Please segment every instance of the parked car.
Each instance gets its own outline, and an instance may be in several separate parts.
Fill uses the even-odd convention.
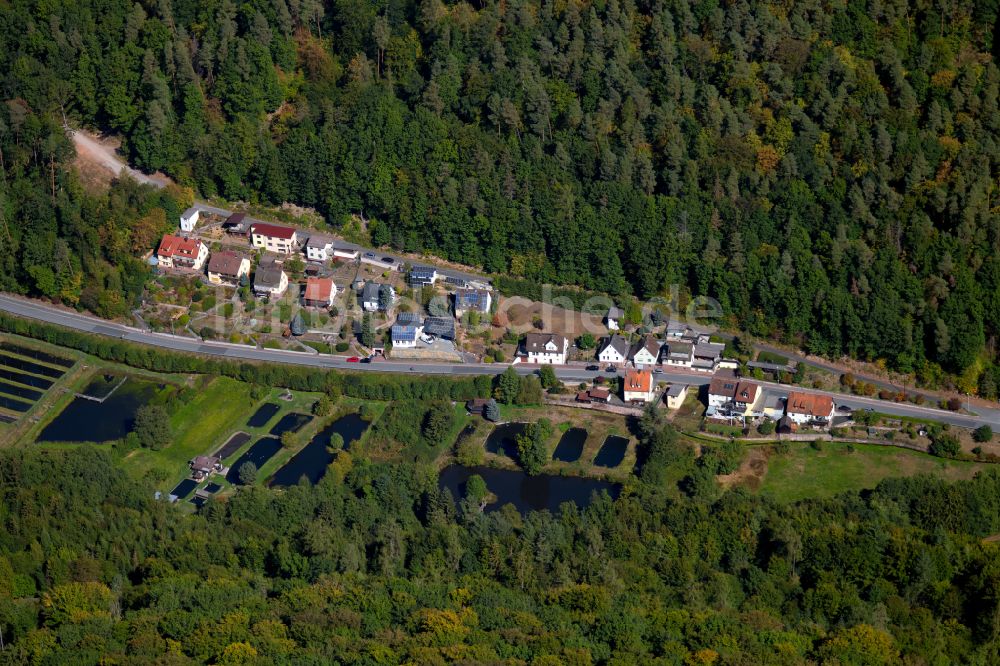
[[[606,369],[607,372],[615,373],[619,372],[616,366],[612,364],[609,364]]]
[[[347,359],[347,362],[352,363],[356,363],[360,362],[361,358],[355,356]]]
[[[360,360],[361,363],[370,363],[371,361],[371,357],[365,357]]]
[[[376,257],[375,253],[371,252],[367,252],[362,255],[364,259],[375,259]]]
[[[588,371],[600,371],[600,366],[598,365],[589,365],[584,368]]]
[[[385,263],[390,264],[396,263],[394,259],[390,257],[382,257],[382,261]]]

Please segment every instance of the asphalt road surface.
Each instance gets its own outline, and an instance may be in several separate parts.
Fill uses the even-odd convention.
[[[258,348],[222,342],[204,341],[188,337],[146,331],[82,314],[47,304],[0,293],[0,310],[22,317],[31,318],[89,333],[93,333],[176,351],[195,353],[238,360],[274,362],[313,367],[369,372],[388,372],[425,375],[440,374],[463,376],[499,373],[507,366],[475,363],[461,364],[382,361],[366,364],[348,362],[347,357]],[[832,394],[837,406],[843,405],[852,409],[871,409],[891,415],[921,418],[972,428],[985,424],[1000,428],[1000,420],[995,412],[977,416],[957,414],[928,407],[884,401],[872,398]],[[699,387],[708,383],[711,376],[702,373],[672,371],[655,373],[656,380]],[[567,365],[554,368],[559,379],[570,382],[591,380],[604,372],[586,370],[584,366]],[[788,387],[769,382],[757,382],[772,393],[787,396]],[[515,365],[516,372],[527,374],[537,371],[537,366]],[[797,388],[801,391],[816,393],[823,392]]]

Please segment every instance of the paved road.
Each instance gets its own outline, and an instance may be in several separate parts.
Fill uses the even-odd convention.
[[[461,364],[382,361],[370,364],[348,363],[346,357],[259,348],[221,342],[203,341],[194,338],[147,331],[111,322],[50,305],[0,293],[0,310],[16,315],[60,325],[77,330],[183,352],[197,353],[236,360],[261,361],[364,372],[388,372],[425,375],[444,374],[455,376],[495,375],[507,366],[475,363]],[[1000,429],[1000,419],[994,415],[968,416],[920,406],[888,402],[877,399],[834,394],[835,403],[855,409],[871,408],[887,414],[930,419],[958,426],[974,428],[985,423]],[[656,373],[656,380],[700,387],[708,383],[711,377],[701,373],[672,371]],[[602,373],[586,370],[584,366],[562,366],[555,369],[557,376],[567,382],[587,381]],[[788,387],[769,382],[757,382],[770,392],[783,396],[787,395]],[[534,366],[514,365],[519,374],[529,374],[538,370]],[[823,393],[806,389],[795,389],[813,393]]]

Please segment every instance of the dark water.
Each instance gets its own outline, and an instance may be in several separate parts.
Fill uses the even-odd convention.
[[[0,406],[7,409],[18,412],[25,412],[29,410],[32,405],[15,399],[2,396],[0,396]]]
[[[136,410],[153,398],[157,390],[156,384],[130,378],[108,398],[101,403],[77,396],[39,435],[38,442],[103,442],[124,438],[132,429]]]
[[[96,377],[89,382],[87,386],[81,393],[84,395],[99,399],[103,399],[112,393],[122,381],[122,377],[118,375],[107,374]]]
[[[623,461],[629,441],[627,438],[616,436],[609,436],[605,441],[594,460],[594,464],[599,466],[611,468],[616,467]]]
[[[217,492],[221,489],[220,485],[216,483],[209,483],[203,489],[206,493],[213,494]]]
[[[299,413],[289,413],[282,417],[270,430],[270,434],[281,437],[285,432],[297,432],[312,420],[312,416]]]
[[[23,371],[56,379],[60,378],[66,371],[61,368],[54,368],[5,354],[0,352],[0,364]]]
[[[592,492],[607,491],[612,498],[616,498],[620,492],[620,485],[596,479],[547,475],[530,476],[520,471],[496,469],[483,466],[470,468],[452,464],[443,470],[439,478],[439,487],[448,488],[457,501],[465,496],[465,484],[471,475],[477,474],[483,478],[490,492],[497,496],[497,500],[486,507],[486,512],[496,511],[509,502],[521,513],[538,510],[556,511],[563,502],[572,501],[582,508],[590,504]]]
[[[188,496],[197,486],[198,482],[192,479],[184,479],[169,493],[182,500]]]
[[[0,414],[0,422],[5,423],[13,423],[17,419],[10,415],[4,414]]]
[[[72,367],[76,361],[53,355],[46,352],[26,347],[8,341],[4,341],[0,343],[0,349],[12,352],[19,355],[66,368]]]
[[[44,390],[46,390],[52,386],[53,382],[52,380],[27,374],[4,368],[0,368],[0,378]]]
[[[255,428],[263,427],[280,409],[279,405],[272,403],[266,403],[257,409],[247,422],[247,426]]]
[[[226,478],[230,483],[239,483],[239,469],[245,462],[253,462],[259,470],[262,466],[282,448],[280,440],[273,437],[267,437],[259,440],[239,458],[231,465]]]
[[[574,462],[578,460],[582,453],[588,434],[586,429],[573,427],[567,430],[561,438],[553,454],[553,459],[565,462]]]
[[[31,388],[17,386],[0,380],[0,392],[13,396],[33,401],[40,399],[43,394],[42,392]]]
[[[496,426],[486,440],[486,451],[496,454],[501,454],[516,460],[518,456],[516,444],[516,436],[524,432],[528,424],[516,422],[510,422],[502,424]]]
[[[234,454],[247,442],[251,439],[251,435],[244,432],[237,432],[231,436],[223,446],[212,455],[224,459]]]
[[[344,441],[344,448],[349,451],[351,444],[362,436],[369,424],[357,414],[348,414],[325,427],[295,456],[275,473],[270,483],[270,487],[285,487],[297,484],[303,476],[314,485],[323,477],[329,464],[333,459],[333,455],[326,449],[332,433],[339,433]]]

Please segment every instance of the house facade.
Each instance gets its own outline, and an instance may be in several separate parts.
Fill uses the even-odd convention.
[[[835,406],[832,398],[827,395],[816,394],[792,391],[788,395],[786,402],[786,415],[795,425],[813,424],[823,426],[829,425],[835,413]]]
[[[332,237],[321,234],[312,234],[306,242],[305,247],[306,258],[310,261],[325,262],[329,260],[333,255],[334,241]]]
[[[303,304],[309,307],[328,308],[332,306],[337,293],[337,288],[333,280],[329,278],[310,277],[307,278],[305,290],[303,294]]]
[[[620,364],[625,362],[629,349],[629,345],[626,339],[620,335],[614,334],[604,339],[598,351],[597,358],[601,363]]]
[[[280,225],[265,223],[255,223],[251,229],[251,243],[253,247],[267,251],[282,254],[290,254],[295,251],[298,244],[297,231],[293,228]]]
[[[694,345],[692,355],[692,360],[691,367],[696,370],[704,372],[712,372],[716,369],[716,365],[719,360],[724,349],[725,345],[721,343],[699,342]]]
[[[527,333],[524,345],[528,363],[539,364],[566,364],[568,350],[568,340],[563,336],[551,333]]]
[[[632,344],[629,354],[629,359],[636,368],[655,365],[659,359],[661,346],[658,340],[649,334]]]
[[[655,393],[655,387],[651,371],[629,368],[626,373],[623,383],[623,399],[626,403],[637,402],[647,403],[652,401]]]
[[[605,323],[609,331],[616,331],[620,330],[620,324],[623,317],[623,311],[619,308],[615,306],[611,306],[608,311],[605,318]]]
[[[679,409],[683,404],[686,399],[689,386],[681,384],[672,384],[665,393],[665,400],[667,408],[671,410]]]
[[[184,238],[174,235],[168,234],[163,237],[157,251],[157,261],[159,266],[170,268],[201,270],[209,256],[208,247],[203,243],[195,239]]]
[[[279,296],[287,290],[288,284],[288,277],[278,264],[272,263],[261,263],[254,272],[253,287],[254,292],[258,295],[265,296]]]
[[[180,217],[180,230],[187,233],[193,232],[200,218],[200,212],[197,208],[191,207],[183,212]]]
[[[422,333],[422,327],[418,325],[412,324],[396,323],[391,328],[391,339],[393,347],[398,349],[405,348],[412,348],[416,347],[418,338]]]
[[[678,339],[669,339],[664,346],[662,353],[661,361],[664,366],[690,368],[693,360],[693,346],[690,342]]]
[[[220,251],[212,254],[209,260],[207,268],[207,275],[210,283],[220,285],[224,284],[231,285],[237,285],[245,276],[249,276],[251,265],[249,258],[239,253],[232,251]]]
[[[763,394],[759,385],[753,382],[738,379],[731,373],[727,372],[718,374],[713,378],[709,386],[708,397],[709,407],[724,408],[731,412],[745,416],[755,415]]]

